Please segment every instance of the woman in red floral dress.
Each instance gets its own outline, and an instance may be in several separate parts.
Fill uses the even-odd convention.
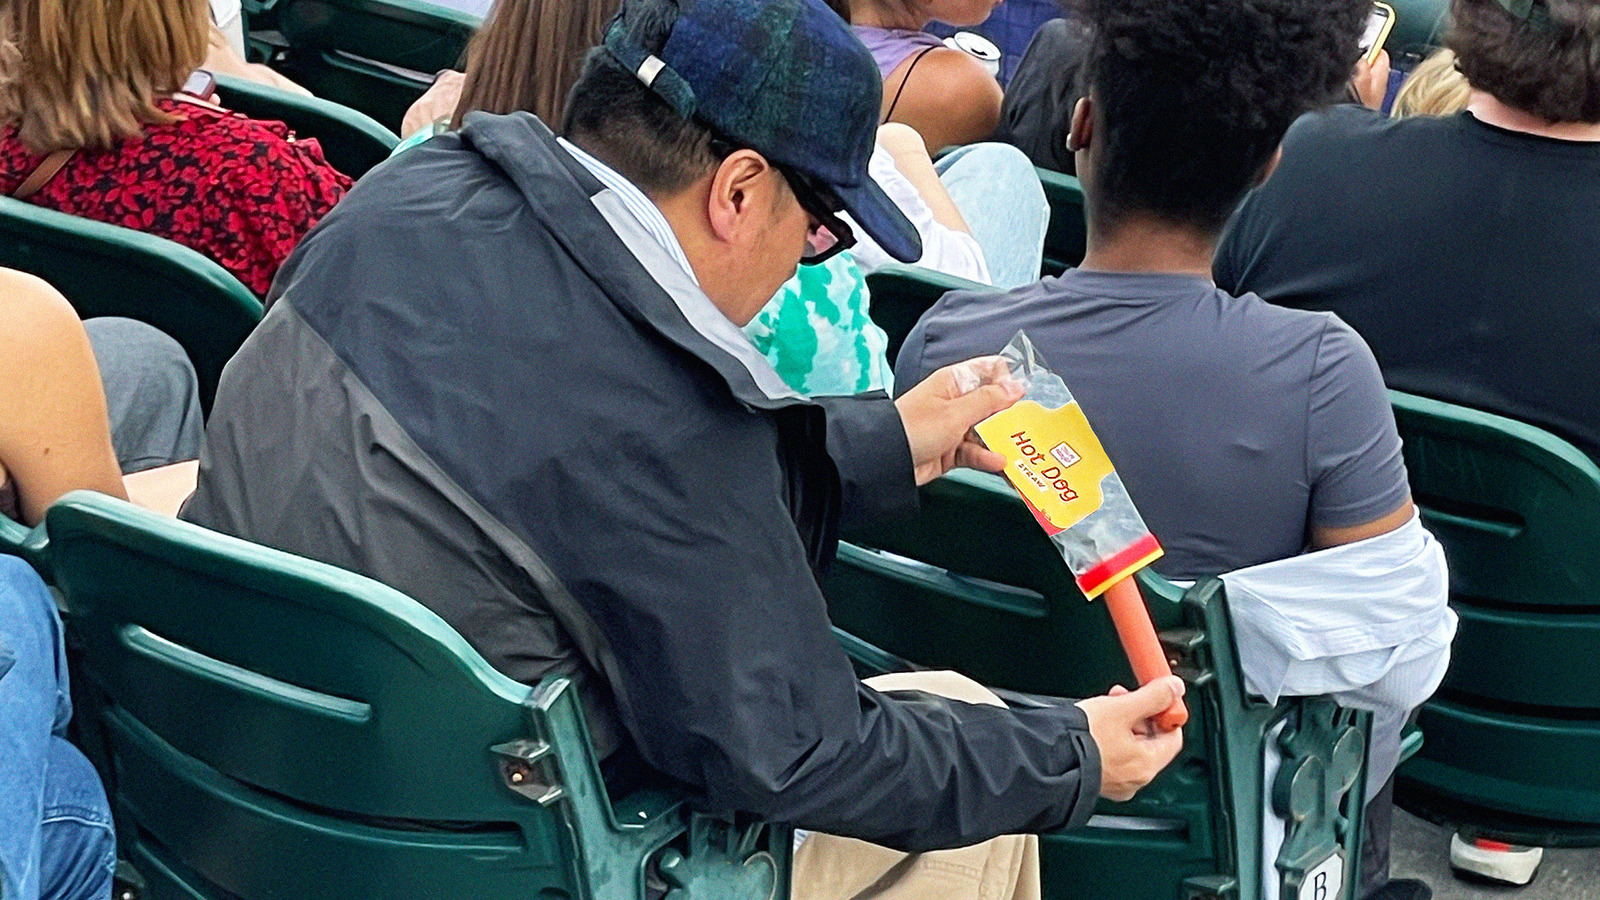
[[[326,162],[315,140],[296,140],[281,123],[253,120],[173,95],[205,58],[209,23],[206,0],[103,0],[70,4],[57,0],[0,0],[0,84],[0,194],[13,195],[58,150],[75,150],[59,171],[27,200],[63,212],[137,229],[182,243],[217,261],[259,296],[265,294],[279,266],[301,236],[341,198],[352,182]]]

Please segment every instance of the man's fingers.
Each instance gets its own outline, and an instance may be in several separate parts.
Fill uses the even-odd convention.
[[[1164,768],[1182,750],[1183,742],[1183,734],[1182,729],[1175,729],[1164,731],[1157,729],[1147,738],[1146,745],[1147,750],[1158,763],[1160,768]]]
[[[952,418],[959,423],[964,432],[990,416],[1011,406],[1023,395],[1023,388],[1015,382],[1007,380],[983,385],[951,401]]]
[[[1177,676],[1164,676],[1128,694],[1127,699],[1130,704],[1126,709],[1139,720],[1151,718],[1164,711],[1171,706],[1174,700],[1182,697],[1185,691],[1184,683]]]
[[[1002,454],[988,449],[978,442],[970,439],[963,442],[957,450],[956,465],[988,472],[1000,472],[1005,464],[1005,458]]]

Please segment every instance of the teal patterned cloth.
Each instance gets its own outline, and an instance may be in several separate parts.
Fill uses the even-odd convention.
[[[864,277],[849,253],[843,253],[819,265],[802,266],[743,330],[791,388],[806,396],[838,396],[892,388],[892,370],[887,360],[887,336],[869,317],[869,295]]]

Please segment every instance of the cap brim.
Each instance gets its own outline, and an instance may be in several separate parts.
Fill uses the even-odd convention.
[[[891,257],[904,263],[915,263],[921,259],[923,251],[920,236],[915,227],[873,178],[868,177],[855,187],[830,186],[854,221]]]

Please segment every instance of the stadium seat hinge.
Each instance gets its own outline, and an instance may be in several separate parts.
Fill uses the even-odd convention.
[[[551,746],[545,741],[522,739],[493,746],[490,750],[499,757],[501,776],[509,788],[541,805],[547,806],[566,796],[558,775]]]

